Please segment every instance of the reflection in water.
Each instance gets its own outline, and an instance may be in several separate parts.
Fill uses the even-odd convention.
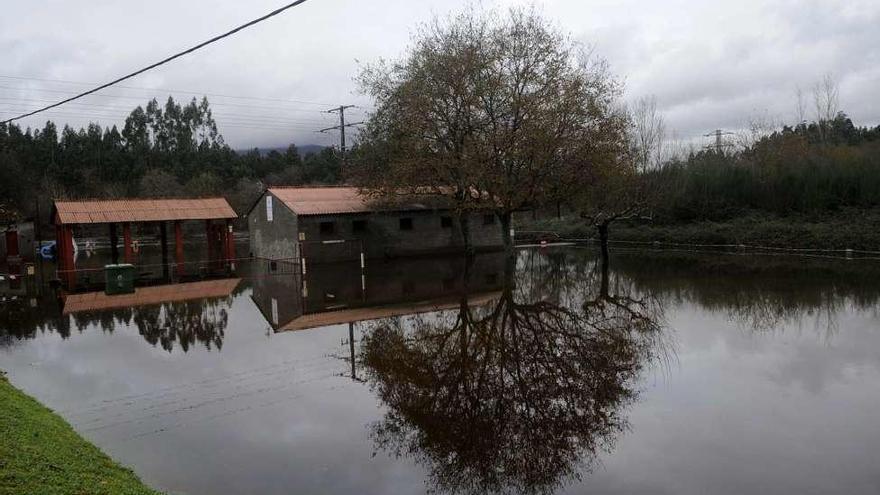
[[[629,280],[643,292],[654,294],[668,305],[688,301],[708,310],[723,312],[743,329],[755,332],[771,332],[790,326],[813,329],[830,341],[838,330],[837,317],[850,309],[867,310],[875,308],[880,297],[880,265],[855,261],[841,263],[798,257],[793,258],[698,255],[685,253],[649,252],[619,253],[613,260],[614,271]]]
[[[30,300],[25,298],[14,302],[0,305],[0,322],[4,338],[0,340],[0,346],[12,346],[15,340],[36,338],[39,333],[54,332],[66,339],[70,337],[72,325],[79,333],[95,326],[105,333],[113,333],[118,325],[134,325],[146,341],[170,352],[177,346],[186,353],[197,341],[209,349],[221,350],[228,319],[228,309],[231,305],[240,280],[236,278],[204,281],[137,288],[134,294],[108,296],[101,292],[70,294],[49,294],[39,299]]]
[[[153,345],[160,344],[162,348],[170,352],[177,343],[185,353],[196,342],[202,342],[208,350],[213,346],[219,351],[222,347],[224,334],[228,321],[227,307],[231,304],[231,300],[213,301],[202,300],[167,304],[157,307],[145,308],[134,313],[133,320],[144,339]]]
[[[540,263],[526,256],[518,271],[509,266],[505,273],[504,287],[497,300],[477,306],[470,305],[464,292],[458,309],[441,314],[380,322],[371,326],[365,335],[360,358],[366,368],[368,380],[388,410],[372,431],[376,446],[400,456],[411,456],[429,470],[429,488],[440,491],[474,493],[496,492],[549,493],[590,469],[598,451],[610,449],[626,424],[625,409],[636,397],[635,380],[659,352],[657,344],[661,331],[659,306],[625,293],[609,293],[608,273],[594,266],[592,279],[567,279],[552,262]],[[554,284],[552,292],[537,300],[527,296],[545,281]],[[544,277],[548,272],[560,275],[551,281]]]

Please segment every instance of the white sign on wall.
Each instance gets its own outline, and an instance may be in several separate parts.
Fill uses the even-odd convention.
[[[271,300],[271,312],[272,322],[274,325],[278,325],[278,321],[279,317],[278,312],[278,303],[277,299],[273,298]]]
[[[272,222],[273,220],[273,198],[271,195],[267,195],[266,198],[266,217],[268,222]]]

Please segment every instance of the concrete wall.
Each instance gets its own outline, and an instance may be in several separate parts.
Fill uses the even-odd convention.
[[[253,256],[270,259],[280,259],[295,258],[299,256],[298,249],[298,227],[297,216],[290,210],[276,197],[267,192],[248,215],[248,222],[250,249]],[[266,197],[271,195],[273,206],[273,218],[271,222],[267,219]]]
[[[446,211],[419,211],[347,215],[308,216],[299,218],[299,232],[305,235],[303,250],[307,258],[317,260],[335,260],[357,256],[362,242],[367,257],[403,256],[439,252],[454,252],[460,250],[463,244],[460,224],[455,216]],[[501,227],[496,217],[490,215],[492,223],[486,224],[482,215],[471,215],[470,226],[472,245],[479,250],[497,249],[502,247]],[[333,222],[333,233],[322,232],[320,225],[325,222]],[[401,229],[401,219],[409,219],[413,225],[411,230]],[[366,230],[361,232],[354,231],[355,222],[366,222]],[[451,226],[443,227],[442,217],[450,217]],[[324,244],[335,240],[357,241],[338,244]]]

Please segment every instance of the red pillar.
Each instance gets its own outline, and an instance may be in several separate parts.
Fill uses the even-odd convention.
[[[19,241],[17,229],[11,228],[5,232],[6,246],[6,252],[7,258],[11,258],[19,256]]]
[[[58,261],[58,266],[59,276],[69,289],[74,288],[76,283],[72,229],[70,225],[64,225],[57,228],[56,243],[56,249]]]
[[[234,239],[233,224],[231,219],[227,219],[225,228],[224,233],[224,238],[225,242],[224,244],[225,258],[227,262],[232,262],[235,258],[235,250]]]
[[[123,223],[123,229],[124,261],[129,264],[134,262],[134,254],[132,248],[132,244],[131,227],[130,223]]]
[[[175,221],[174,224],[175,246],[175,254],[176,270],[178,275],[183,275],[184,271],[184,253],[183,242],[182,225],[181,221]]]

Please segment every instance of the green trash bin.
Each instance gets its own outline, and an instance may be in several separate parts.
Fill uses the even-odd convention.
[[[105,265],[104,269],[105,277],[105,294],[109,295],[128,294],[134,292],[135,266],[130,264],[119,264],[115,265]]]

